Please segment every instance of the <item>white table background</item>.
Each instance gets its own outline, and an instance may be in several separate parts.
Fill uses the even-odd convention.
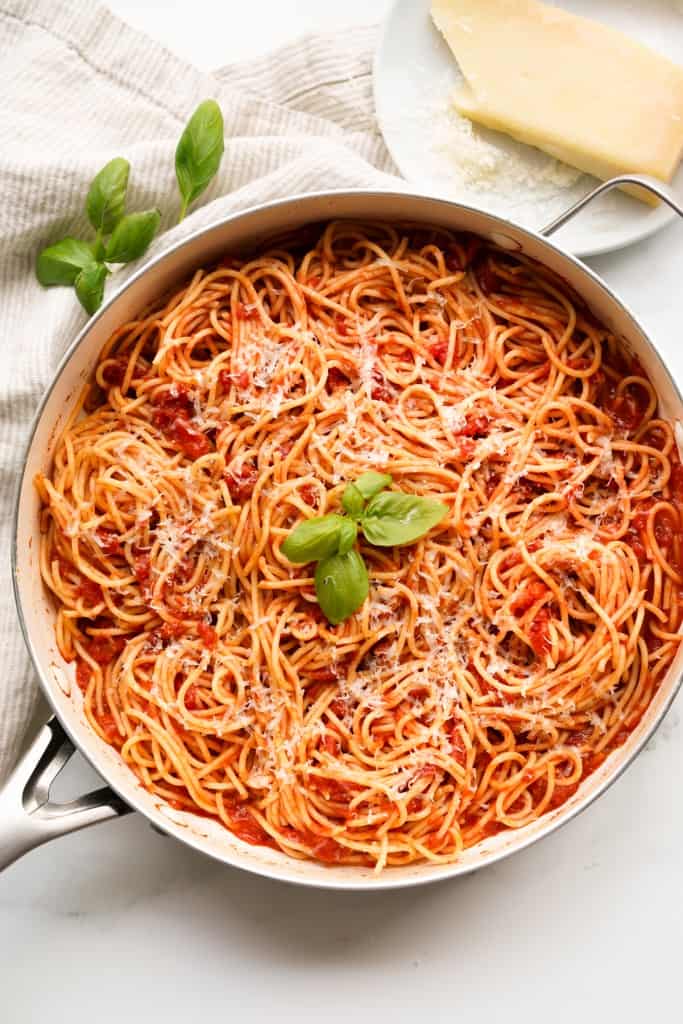
[[[0,877],[0,1024],[114,1024],[166,1024],[237,1020],[360,1024],[372,1020],[450,1022],[585,1024],[680,1018],[680,964],[682,948],[683,742],[680,699],[646,752],[606,795],[566,829],[499,865],[457,881],[414,890],[372,895],[324,893],[273,883],[220,866],[157,834],[136,815],[61,839],[30,854]],[[109,0],[116,13],[204,69],[257,55],[302,33],[379,20],[389,0],[245,0],[199,0],[172,6],[159,0]],[[637,248],[590,261],[632,306],[683,382],[683,225],[676,224]],[[97,780],[81,758],[75,758],[60,781],[58,794],[81,792]]]

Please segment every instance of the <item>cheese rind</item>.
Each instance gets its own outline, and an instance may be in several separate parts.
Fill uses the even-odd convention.
[[[508,134],[601,179],[627,172],[648,174],[670,182],[683,153],[683,69],[662,56],[609,27],[533,0],[432,0],[432,17],[454,54],[466,81],[453,98],[457,110],[472,120]]]

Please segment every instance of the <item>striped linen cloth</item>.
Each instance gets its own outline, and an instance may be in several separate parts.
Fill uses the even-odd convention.
[[[45,714],[20,633],[11,593],[9,555],[13,499],[32,415],[62,352],[87,319],[71,289],[42,290],[34,278],[34,261],[39,248],[68,234],[89,236],[83,205],[89,182],[102,165],[116,155],[130,159],[129,209],[162,208],[162,229],[149,250],[152,256],[192,231],[243,207],[292,193],[344,187],[401,187],[375,124],[371,88],[371,61],[377,30],[367,26],[327,36],[305,38],[262,58],[205,75],[117,19],[104,7],[75,0],[0,0],[0,341],[3,371],[0,375],[0,545],[4,558],[0,585],[0,637],[3,665],[0,686],[0,781],[14,762],[31,717]],[[219,100],[225,119],[226,148],[220,171],[196,210],[179,226],[174,226],[179,206],[174,174],[174,146],[191,111],[208,96]],[[117,288],[136,265],[111,277],[107,291]]]

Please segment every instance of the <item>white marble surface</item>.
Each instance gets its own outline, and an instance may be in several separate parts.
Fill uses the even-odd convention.
[[[35,1024],[48,1020],[81,1024],[231,1021],[246,1013],[251,1021],[335,1022],[391,1020],[546,1022],[565,1024],[680,1018],[678,970],[682,945],[683,745],[680,699],[647,751],[604,797],[565,829],[525,853],[463,880],[415,890],[369,896],[331,894],[270,883],[220,866],[160,836],[134,816],[65,838],[34,852],[0,876],[0,1023]],[[304,31],[378,19],[387,7],[385,0],[347,0],[338,7],[324,0],[224,2],[194,0],[191,11],[152,0],[111,0],[115,11],[205,69],[263,51]],[[638,248],[591,261],[632,306],[683,381],[682,289],[683,225],[675,225]],[[84,791],[95,783],[92,771],[76,758],[60,780],[60,793]],[[209,19],[222,30],[207,31]]]

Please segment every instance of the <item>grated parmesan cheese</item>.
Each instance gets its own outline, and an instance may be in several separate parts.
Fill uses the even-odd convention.
[[[428,121],[432,126],[432,149],[450,170],[452,188],[463,186],[472,191],[504,197],[514,203],[535,196],[545,202],[577,183],[582,176],[582,172],[529,147],[511,144],[501,145],[495,132],[475,126],[470,120],[457,112],[451,103],[452,87],[437,90],[438,100],[432,107]]]

